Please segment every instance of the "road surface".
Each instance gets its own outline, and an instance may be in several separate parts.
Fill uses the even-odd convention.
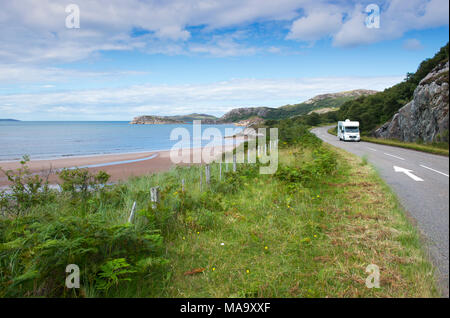
[[[325,142],[362,157],[367,156],[368,161],[374,166],[385,181],[395,192],[406,211],[417,221],[417,225],[422,234],[426,239],[426,244],[430,253],[430,257],[438,272],[437,277],[445,297],[449,296],[449,158],[442,156],[425,153],[407,149],[365,142],[349,142],[339,141],[337,137],[328,133],[327,130],[333,126],[313,128],[312,132]]]

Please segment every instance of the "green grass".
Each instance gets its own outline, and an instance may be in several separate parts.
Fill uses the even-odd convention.
[[[309,188],[302,187],[291,189],[290,185],[270,177],[260,176],[248,181],[246,188],[227,198],[230,203],[223,213],[218,214],[214,227],[199,231],[189,228],[169,243],[168,256],[173,277],[163,293],[163,297],[433,297],[438,295],[433,281],[433,269],[423,253],[417,232],[408,222],[395,197],[369,166],[361,167],[357,158],[334,148],[339,158],[339,172]],[[365,287],[365,267],[373,262],[381,268],[381,289],[369,289]],[[296,159],[296,149],[287,149],[280,154],[284,162],[293,163]],[[199,268],[205,269],[203,273],[194,275],[184,275],[188,271]],[[306,161],[310,154],[303,152],[302,156]]]
[[[445,156],[449,156],[448,144],[432,145],[434,144],[424,144],[408,142],[403,142],[398,140],[377,138],[365,136],[361,136],[361,140],[363,141],[380,144],[398,147],[424,152]],[[330,128],[327,132],[331,134],[337,136],[335,128]]]
[[[382,139],[371,137],[362,136],[361,139],[363,141],[381,144],[392,146],[405,148],[425,152],[445,156],[449,156],[449,151],[447,144],[445,149],[442,145],[437,146],[430,144],[421,144],[417,143],[405,142],[389,139]]]
[[[274,175],[259,175],[258,165],[239,164],[236,174],[223,166],[223,180],[219,180],[219,164],[211,165],[212,184],[200,188],[199,177],[202,166],[178,167],[168,172],[139,177],[95,193],[84,205],[64,193],[15,217],[10,215],[2,218],[0,224],[0,264],[3,270],[0,274],[0,296],[119,297],[438,297],[432,268],[422,249],[418,233],[408,221],[396,198],[369,165],[361,165],[361,160],[343,151],[322,144],[314,137],[309,136],[310,146],[290,146],[281,142],[279,171]],[[106,291],[99,289],[98,279],[107,272],[107,265],[123,261],[130,265],[128,269],[137,273],[126,273]],[[74,292],[63,288],[66,262],[84,263],[80,291]],[[380,267],[381,289],[369,289],[365,286],[366,266],[374,263]],[[161,203],[155,210],[151,207],[149,188],[157,185],[161,187]],[[126,224],[133,201],[137,202],[137,216],[134,224]],[[185,192],[181,192],[181,179],[185,179]]]

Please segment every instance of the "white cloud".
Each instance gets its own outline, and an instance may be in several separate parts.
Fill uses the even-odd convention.
[[[367,15],[364,11],[365,7],[359,4],[355,6],[352,12],[349,12],[349,17],[335,35],[332,42],[336,46],[354,46],[399,38],[404,35],[407,31],[416,30],[448,25],[449,13],[449,4],[448,0],[431,0],[427,1],[417,0],[406,1],[396,0],[386,1],[385,5],[381,6],[380,19],[380,28],[366,28],[365,21]]]
[[[262,5],[260,0],[229,0],[225,1],[209,0],[169,0],[165,1],[153,0],[148,1],[132,0],[100,0],[96,1],[84,0],[75,1],[80,9],[80,29],[66,29],[65,24],[66,15],[65,8],[66,3],[56,0],[23,0],[19,2],[9,1],[2,3],[2,11],[0,15],[0,26],[2,31],[0,35],[0,61],[11,63],[71,62],[91,56],[97,52],[108,50],[129,50],[140,49],[146,52],[163,52],[167,51],[177,54],[191,52],[178,44],[189,40],[192,36],[187,27],[203,27],[211,32],[216,29],[244,25],[258,21],[289,20],[297,15],[296,10],[300,8],[305,1],[301,0],[283,0],[266,2]],[[132,35],[132,30],[136,28],[148,31],[147,35],[143,37]],[[218,51],[207,48],[199,50],[214,53]],[[249,54],[244,49],[243,54]]]
[[[257,106],[276,106],[303,101],[318,94],[350,90],[360,88],[381,90],[402,81],[403,76],[392,77],[339,77],[282,79],[278,80],[268,79],[241,79],[204,84],[172,85],[142,85],[119,89],[105,89],[42,93],[36,94],[10,94],[0,95],[0,110],[3,116],[24,119],[74,119],[101,120],[105,119],[126,120],[138,115],[148,114],[163,115],[191,113],[195,108],[195,112],[201,112],[219,115],[235,107]]]
[[[90,79],[94,79],[98,80],[103,79],[122,78],[125,76],[146,74],[149,72],[133,71],[84,71],[80,71],[69,69],[50,67],[37,66],[24,64],[0,64],[0,84],[11,84],[50,83],[48,82],[57,83],[75,81],[85,81]]]
[[[19,1],[3,1],[0,16],[0,60],[4,63],[26,63],[71,62],[90,57],[101,51],[118,50],[140,50],[151,53],[184,54],[200,53],[222,56],[254,54],[262,49],[240,43],[236,47],[237,41],[225,43],[212,40],[196,44],[189,27],[201,28],[212,39],[216,30],[234,27],[242,28],[255,23],[279,21],[293,21],[286,38],[308,42],[331,36],[336,46],[349,46],[375,42],[399,37],[409,30],[429,28],[448,24],[448,0],[413,0],[409,1],[393,0],[385,0],[381,5],[381,29],[367,29],[364,24],[364,6],[355,2],[324,0],[282,0],[272,1],[252,0],[169,0],[165,1],[155,0],[144,1],[138,0],[77,0],[76,4],[80,7],[80,29],[66,29],[65,24],[66,13],[64,8],[69,2],[54,0],[23,0]],[[131,31],[136,28],[149,32],[144,36],[133,36]]]
[[[342,26],[342,14],[336,6],[330,6],[328,7],[316,8],[303,17],[294,21],[286,38],[289,39],[304,41],[315,41],[333,34]]]

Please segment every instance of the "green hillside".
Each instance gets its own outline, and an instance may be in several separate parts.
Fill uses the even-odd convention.
[[[288,105],[280,107],[284,112],[279,118],[286,118],[295,116],[304,115],[308,113],[313,110],[324,108],[337,108],[343,105],[343,104],[356,98],[355,96],[341,96],[337,97],[331,97],[320,100],[309,104],[303,103],[292,105]],[[270,119],[275,119],[274,117]]]
[[[254,117],[259,117],[266,120],[279,120],[308,114],[310,111],[325,108],[338,108],[345,103],[361,96],[365,96],[376,93],[376,91],[364,90],[356,90],[320,95],[316,96],[309,100],[301,103],[282,106],[277,108],[263,107],[237,108],[230,111],[220,118],[219,122],[236,122]]]
[[[337,112],[337,118],[343,119],[348,118],[358,121],[364,122],[363,132],[369,133],[382,124],[388,121],[399,109],[412,100],[414,90],[422,79],[435,67],[441,63],[446,62],[449,57],[449,45],[448,43],[440,49],[438,53],[432,58],[427,59],[422,62],[415,73],[407,73],[406,78],[402,82],[376,94],[358,98],[354,100],[344,103]]]
[[[201,121],[210,120],[217,120],[218,118],[212,115],[192,113],[192,114],[185,115],[167,116],[167,118],[178,120],[186,122],[191,122],[194,120],[203,120]]]

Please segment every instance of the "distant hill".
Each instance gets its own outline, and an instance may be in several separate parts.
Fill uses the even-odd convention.
[[[1,119],[0,117],[0,121],[5,122],[3,121],[12,122],[16,122],[20,120],[12,119]]]
[[[230,111],[224,115],[219,119],[219,122],[238,122],[248,120],[248,119],[258,117],[267,120],[274,120],[283,119],[306,114],[314,110],[325,108],[337,108],[347,102],[363,96],[371,95],[377,93],[377,91],[372,90],[356,89],[358,90],[347,91],[335,93],[318,95],[304,102],[298,104],[281,106],[277,108],[263,107],[257,107],[237,108]]]
[[[360,97],[374,94],[378,91],[359,89],[355,90],[326,94],[318,95],[302,103],[282,106],[277,108],[267,107],[246,107],[233,109],[219,118],[210,115],[193,113],[193,114],[173,116],[139,116],[134,118],[131,124],[161,124],[184,123],[189,123],[195,120],[202,120],[203,124],[226,123],[236,123],[240,125],[247,126],[253,123],[259,123],[265,120],[275,120],[284,119],[296,116],[304,115],[316,110],[325,109],[333,109],[335,110],[345,103]]]
[[[150,116],[148,115],[135,117],[130,123],[133,124],[166,124],[187,123],[191,123],[195,120],[201,120],[203,124],[214,123],[219,119],[216,117],[211,115],[203,114],[192,113],[187,115],[163,116]]]

